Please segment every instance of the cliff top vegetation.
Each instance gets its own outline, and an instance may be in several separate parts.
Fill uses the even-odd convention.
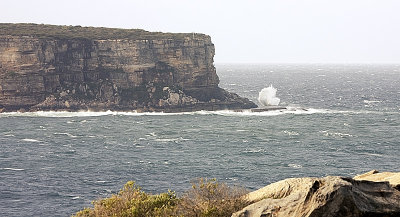
[[[118,39],[143,40],[145,39],[149,40],[160,39],[173,39],[182,40],[186,37],[200,39],[208,38],[209,36],[197,33],[196,34],[190,33],[173,33],[151,32],[140,29],[126,29],[116,28],[94,27],[69,26],[38,24],[28,23],[0,23],[0,35],[25,36],[33,36],[42,39],[82,39],[95,40]]]

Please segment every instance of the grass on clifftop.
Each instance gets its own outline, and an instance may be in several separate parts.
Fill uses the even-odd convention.
[[[186,216],[193,217],[197,216],[210,217],[221,217],[230,216],[235,212],[240,210],[250,204],[244,199],[244,195],[248,192],[239,187],[230,187],[223,183],[219,183],[214,179],[199,179],[196,183],[192,183],[192,188],[184,193],[180,199],[174,192],[170,191],[156,195],[152,195],[144,192],[132,181],[127,182],[120,192],[108,198],[96,200],[92,202],[94,208],[86,208],[75,215],[77,217],[123,216],[125,217],[170,216]]]
[[[44,39],[86,39],[90,40],[113,39],[127,39],[136,40],[145,39],[149,40],[154,39],[183,39],[186,37],[193,37],[193,33],[172,33],[150,32],[140,29],[126,29],[116,28],[94,27],[69,26],[49,25],[41,24],[23,23],[11,24],[13,23],[0,23],[0,35],[27,36],[33,36]],[[194,37],[198,39],[202,39],[208,37],[207,35],[195,33]]]

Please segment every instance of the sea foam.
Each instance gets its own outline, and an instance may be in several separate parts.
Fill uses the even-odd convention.
[[[18,112],[0,113],[0,117],[37,117],[62,118],[85,117],[110,116],[169,116],[192,115],[208,115],[231,116],[273,116],[289,114],[302,115],[330,113],[337,113],[360,114],[398,114],[398,112],[383,112],[379,111],[357,110],[359,111],[351,110],[337,110],[327,109],[305,108],[300,107],[296,106],[286,106],[286,109],[279,110],[275,110],[259,112],[253,112],[250,110],[244,110],[240,111],[228,110],[208,111],[204,110],[191,112],[167,113],[161,112],[142,112],[132,111],[128,112],[108,111],[101,112],[85,111],[74,112],[60,111],[48,111],[30,112],[26,112],[22,113]],[[69,121],[66,123],[75,123],[75,121]],[[87,120],[82,120],[81,123],[87,122]],[[275,104],[277,101],[275,99]]]

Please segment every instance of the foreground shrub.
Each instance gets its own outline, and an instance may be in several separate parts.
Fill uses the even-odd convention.
[[[177,208],[177,214],[185,216],[207,216],[218,217],[231,216],[235,212],[240,210],[250,204],[244,197],[247,192],[245,189],[238,187],[230,187],[224,183],[220,183],[213,179],[210,180],[202,178],[195,183],[192,183],[192,189],[186,192],[183,196]]]
[[[108,198],[93,201],[94,208],[87,208],[75,214],[78,217],[110,216],[137,217],[158,216],[162,217],[167,216],[186,216],[219,217],[230,216],[235,212],[243,208],[249,204],[243,197],[247,192],[243,188],[235,187],[230,187],[223,183],[218,183],[215,178],[210,180],[201,178],[196,182],[192,184],[192,189],[186,191],[182,197],[178,199],[174,192],[170,191],[156,195],[150,195],[144,192],[132,181],[127,182],[117,195],[113,195]]]
[[[178,200],[174,192],[169,191],[169,192],[156,195],[150,195],[142,191],[133,181],[128,181],[117,195],[113,195],[109,198],[93,201],[94,208],[87,208],[81,211],[76,214],[77,217],[108,216],[138,217],[157,216],[172,216]]]

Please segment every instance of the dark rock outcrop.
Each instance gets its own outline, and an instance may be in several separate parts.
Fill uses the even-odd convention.
[[[330,176],[322,178],[294,178],[288,179],[271,184],[263,188],[248,194],[248,199],[254,203],[234,214],[234,217],[306,217],[389,217],[400,216],[400,191],[398,190],[400,173],[385,173],[378,175],[370,172],[370,174],[358,176],[354,178],[349,178],[334,176]]]
[[[23,110],[118,110],[163,111],[167,112],[201,110],[235,109],[257,107],[254,103],[233,93],[228,92],[218,87],[219,80],[213,63],[214,47],[209,36],[202,34],[187,34],[153,33],[142,30],[131,30],[83,27],[59,26],[28,24],[0,24],[0,108],[4,111]]]

